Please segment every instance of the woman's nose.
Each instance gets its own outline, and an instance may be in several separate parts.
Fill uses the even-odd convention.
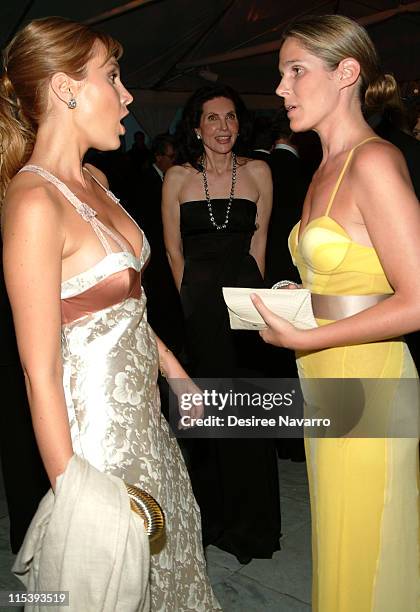
[[[288,91],[288,89],[287,89],[284,77],[282,77],[275,91],[276,95],[280,97],[285,97]]]
[[[126,106],[132,103],[134,98],[133,97],[131,93],[123,86],[123,90],[121,98],[123,104]]]

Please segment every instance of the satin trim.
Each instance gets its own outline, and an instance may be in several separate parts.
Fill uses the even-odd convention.
[[[148,258],[150,254],[150,247],[146,241],[140,260],[130,252],[124,251],[114,252],[101,259],[91,267],[66,280],[61,283],[61,299],[67,299],[75,296],[93,287],[111,274],[118,272],[130,267],[140,272],[145,262]]]
[[[134,268],[126,268],[107,277],[90,288],[72,297],[63,299],[61,301],[62,324],[67,324],[86,316],[122,302],[127,299],[132,298],[139,299],[141,294],[140,275]]]
[[[391,294],[363,295],[329,295],[311,294],[312,306],[315,318],[330,320],[337,320],[352,316],[390,297]]]

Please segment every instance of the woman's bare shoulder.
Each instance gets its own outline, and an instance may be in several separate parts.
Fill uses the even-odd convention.
[[[355,150],[351,165],[350,172],[351,177],[355,184],[365,184],[369,183],[372,185],[378,184],[382,186],[387,183],[403,180],[404,182],[409,181],[409,175],[406,163],[403,154],[396,146],[385,140],[378,139],[364,144]]]
[[[353,171],[362,172],[383,165],[399,165],[404,159],[400,150],[394,145],[388,141],[379,138],[368,142],[367,142],[355,149],[352,164]]]
[[[63,225],[64,211],[56,189],[53,185],[43,182],[38,176],[21,173],[14,178],[9,185],[2,208],[2,232],[5,240],[9,237],[24,240],[28,237],[34,235],[42,236],[54,234],[59,241],[63,242]]]
[[[15,175],[9,184],[3,204],[3,210],[4,214],[18,212],[22,209],[28,214],[37,214],[37,211],[46,213],[56,216],[61,207],[57,205],[59,199],[57,189],[51,184],[47,182],[41,177],[33,173],[27,172]]]
[[[172,185],[177,184],[181,186],[184,182],[184,181],[198,173],[198,170],[196,169],[188,163],[180,165],[175,165],[168,169],[168,170],[165,174],[165,181],[166,183],[170,182]]]
[[[271,171],[269,166],[266,162],[262,160],[245,157],[238,157],[238,165],[243,167],[251,174],[256,177],[267,178],[271,177]]]

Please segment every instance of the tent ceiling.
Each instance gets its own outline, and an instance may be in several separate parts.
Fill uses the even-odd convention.
[[[100,21],[97,25],[123,42],[125,51],[121,62],[124,79],[129,88],[171,92],[188,92],[205,83],[205,76],[227,82],[243,93],[272,95],[277,81],[277,52],[273,48],[285,23],[295,16],[307,13],[341,13],[356,18],[370,18],[368,29],[380,53],[385,70],[393,72],[400,81],[417,80],[420,76],[420,3],[407,0],[368,0],[314,1],[298,0],[288,3],[275,0],[158,0],[139,0],[132,2],[112,0],[73,0],[69,2],[50,0],[3,0],[0,10],[0,37],[3,46],[15,29],[32,18],[58,14],[72,19],[94,21],[106,11],[134,7],[112,18]],[[220,62],[220,54],[238,52],[250,56]],[[413,11],[386,18],[394,10],[409,5]],[[268,52],[248,55],[263,44],[272,49]]]

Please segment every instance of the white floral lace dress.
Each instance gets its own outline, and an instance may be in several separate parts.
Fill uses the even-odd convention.
[[[170,612],[195,610],[201,612],[220,610],[208,580],[201,540],[200,513],[192,491],[188,474],[176,440],[170,437],[166,420],[161,416],[159,395],[156,383],[158,370],[158,354],[154,334],[147,322],[146,298],[140,284],[140,272],[150,254],[150,248],[144,235],[140,261],[131,253],[120,237],[97,219],[95,211],[82,202],[57,178],[38,166],[28,165],[21,170],[35,172],[55,185],[92,227],[103,245],[106,256],[93,267],[62,283],[62,330],[63,380],[74,451],[101,471],[115,475],[146,490],[161,504],[166,518],[166,533],[151,547],[151,607],[153,611]],[[123,250],[115,252],[110,245],[115,243]],[[98,522],[101,515],[98,499]],[[109,197],[116,198],[108,191]]]

